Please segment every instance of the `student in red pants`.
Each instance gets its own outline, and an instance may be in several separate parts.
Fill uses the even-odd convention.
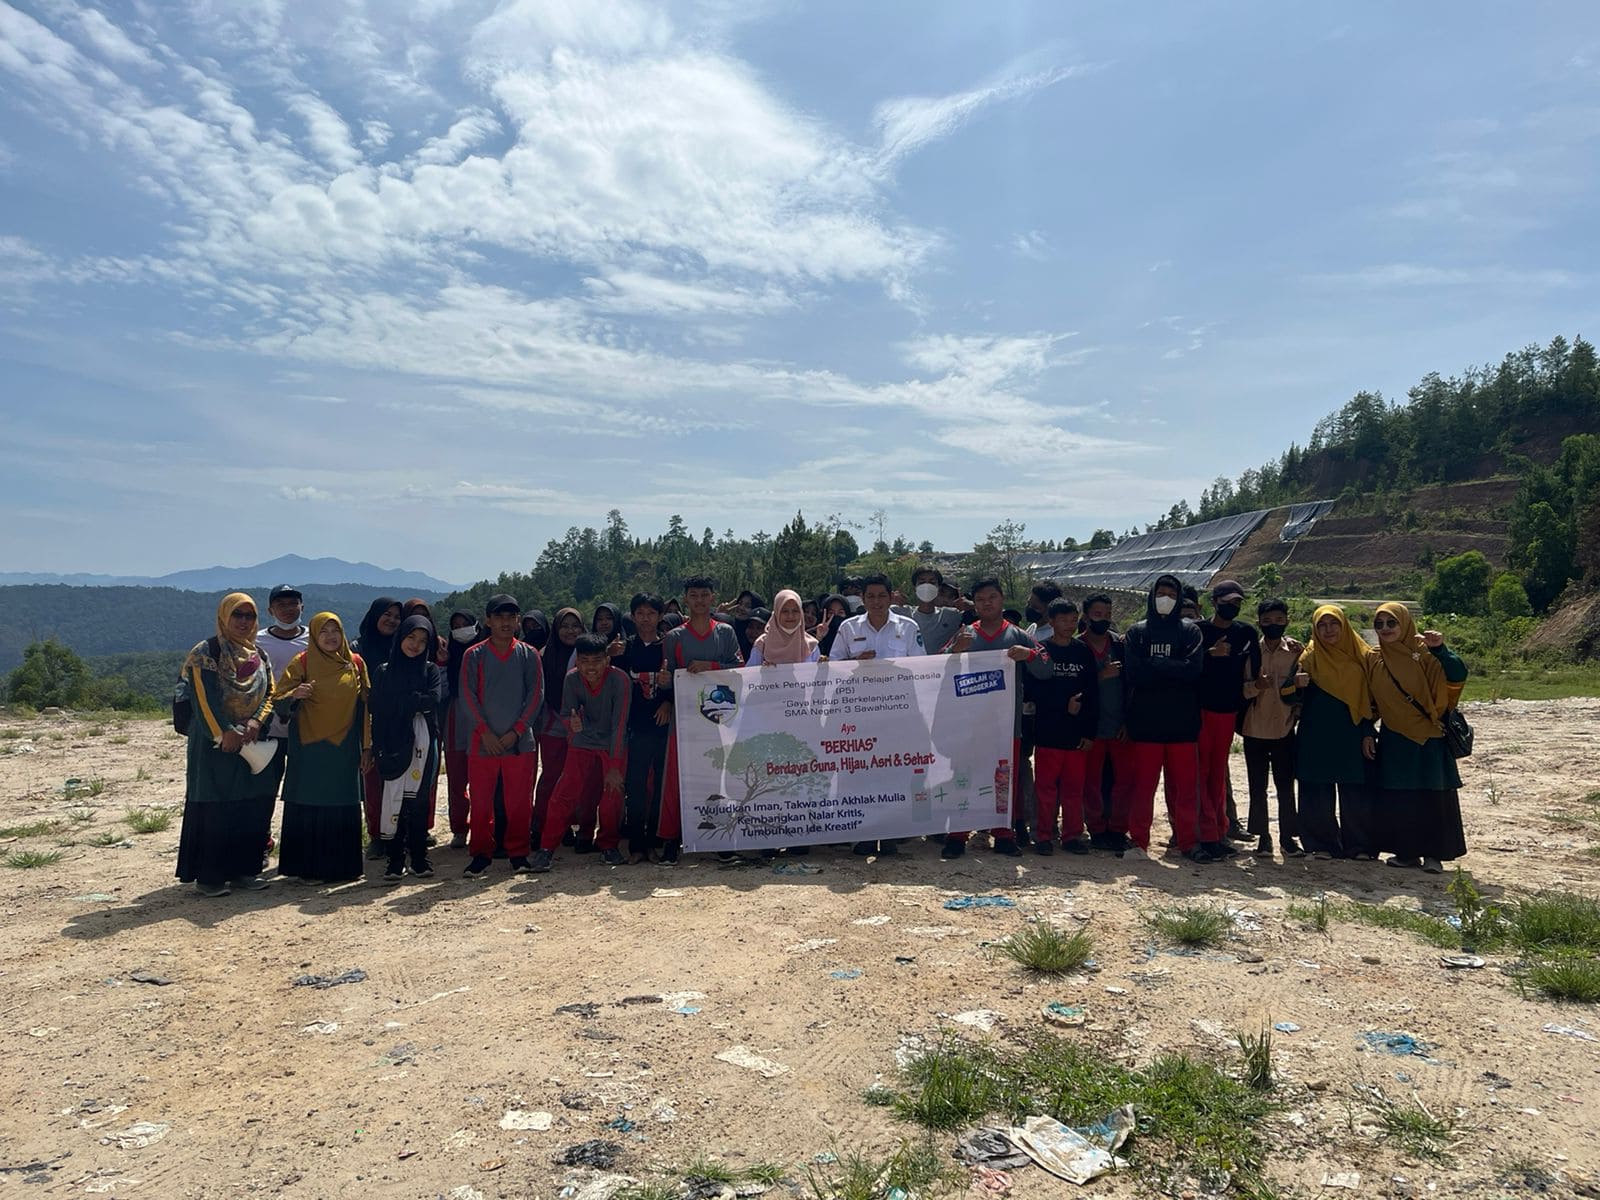
[[[1238,723],[1247,703],[1244,693],[1244,681],[1259,674],[1261,656],[1259,635],[1251,625],[1237,620],[1244,594],[1238,582],[1224,579],[1212,587],[1213,619],[1200,625],[1205,649],[1199,692],[1201,727],[1198,749],[1200,781],[1199,835],[1202,842],[1220,848],[1227,856],[1237,852],[1225,839],[1229,832],[1229,757]]]
[[[1039,654],[1039,647],[1030,636],[1004,617],[1004,594],[997,578],[985,578],[974,582],[972,589],[972,602],[977,621],[960,629],[949,645],[949,653],[964,653],[969,651],[1004,650],[1013,661],[1026,662]],[[1013,751],[1010,775],[1013,801],[1018,791],[1016,781],[1020,778],[1022,689],[1018,687],[1015,694],[1013,725]],[[994,852],[1013,857],[1021,855],[1012,826],[990,830]],[[947,833],[940,857],[949,860],[963,855],[971,835],[967,832]]]
[[[1110,596],[1100,592],[1084,599],[1082,630],[1078,638],[1094,657],[1096,665],[1098,717],[1085,768],[1083,808],[1091,848],[1109,850],[1120,857],[1131,844],[1127,834],[1132,769],[1124,723],[1123,637],[1111,628],[1113,608]],[[1109,803],[1104,789],[1108,763],[1112,780]]]
[[[627,734],[632,685],[626,672],[611,665],[608,639],[587,633],[576,642],[576,667],[565,677],[561,707],[569,734],[566,764],[560,781],[551,797],[539,847],[532,861],[533,872],[549,871],[554,854],[575,814],[592,801],[597,802],[599,822],[596,843],[608,865],[623,865],[624,859],[619,849],[627,743]]]
[[[1178,614],[1183,584],[1173,575],[1161,575],[1149,593],[1146,618],[1130,627],[1124,640],[1124,671],[1126,684],[1125,727],[1129,736],[1132,779],[1128,836],[1137,847],[1148,851],[1156,787],[1164,776],[1166,805],[1179,851],[1194,862],[1211,862],[1223,856],[1199,841],[1197,741],[1200,733],[1200,711],[1197,691],[1203,666],[1203,637],[1198,626]]]
[[[505,846],[514,872],[531,870],[529,862],[534,774],[537,764],[535,728],[543,702],[542,664],[538,650],[517,638],[520,627],[520,604],[507,594],[491,596],[486,606],[490,637],[469,648],[461,664],[460,690],[470,726],[468,760],[470,804],[469,847],[472,857],[464,873],[469,878],[483,877],[491,863],[495,842],[494,800],[498,786],[506,813]]]
[[[543,709],[535,729],[541,766],[535,791],[532,815],[532,838],[541,837],[551,798],[563,772],[568,746],[568,731],[559,711],[565,679],[577,639],[585,633],[583,618],[576,608],[564,608],[556,611],[548,643],[542,652],[544,697]]]
[[[1034,834],[1034,851],[1042,855],[1053,854],[1059,817],[1061,846],[1067,853],[1088,854],[1091,848],[1081,837],[1084,825],[1083,802],[1086,770],[1098,720],[1097,664],[1093,652],[1076,636],[1079,613],[1075,603],[1060,596],[1049,601],[1044,614],[1053,633],[1039,645],[1042,652],[1024,664],[1035,683],[1030,692],[1035,706],[1034,772],[1037,815]]]
[[[672,685],[674,672],[681,670],[693,673],[741,667],[744,661],[733,626],[713,620],[711,614],[715,601],[715,579],[704,575],[688,577],[683,584],[688,617],[684,623],[668,631],[662,638],[664,663],[657,685],[664,688]],[[677,740],[675,724],[668,741],[657,835],[664,843],[659,862],[665,866],[678,863],[681,838],[681,803],[677,765]],[[733,855],[725,853],[719,857],[732,859]]]
[[[473,613],[463,608],[451,613],[447,663],[445,669],[448,693],[444,742],[445,748],[444,758],[447,778],[448,816],[453,848],[466,848],[469,816],[468,791],[468,752],[471,729],[460,698],[460,667],[468,649],[487,636]]]

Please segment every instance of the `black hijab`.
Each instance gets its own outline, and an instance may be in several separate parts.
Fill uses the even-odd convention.
[[[373,683],[372,720],[372,742],[379,759],[380,772],[387,778],[398,777],[389,773],[410,760],[413,740],[413,717],[418,710],[413,697],[420,693],[433,691],[438,682],[432,651],[438,637],[431,619],[420,614],[405,619],[393,639],[389,657]],[[402,644],[407,636],[418,629],[426,632],[429,641],[422,654],[414,658],[405,654]],[[436,728],[437,714],[427,717],[430,728]]]
[[[606,636],[608,642],[614,638],[628,636],[619,605],[608,602],[604,602],[597,605],[588,627],[592,632],[596,627],[599,614],[603,611],[610,615],[612,622],[612,629]]]
[[[373,601],[359,627],[356,649],[371,668],[387,662],[398,635],[383,636],[377,629],[378,621],[388,609],[401,607],[401,602],[393,597],[381,596]]]
[[[549,621],[541,609],[533,608],[522,614],[522,622],[533,622],[532,632],[525,631],[519,632],[519,637],[542,653],[549,639],[550,633]]]
[[[461,643],[455,639],[453,629],[448,642],[448,655],[447,678],[449,694],[452,699],[459,695],[461,664],[468,649],[487,636],[475,613],[466,609],[456,609],[450,614],[451,622],[458,616],[464,617],[471,621],[477,635],[471,642]]]

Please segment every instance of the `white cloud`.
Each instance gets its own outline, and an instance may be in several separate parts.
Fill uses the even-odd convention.
[[[332,494],[322,489],[312,486],[293,486],[283,485],[278,488],[278,494],[282,499],[299,502],[324,502],[333,498]]]
[[[501,131],[501,126],[494,114],[484,109],[475,109],[461,115],[442,137],[428,139],[412,158],[416,163],[454,164],[466,153]]]
[[[1377,290],[1419,288],[1520,288],[1539,289],[1576,287],[1582,282],[1579,276],[1562,269],[1517,269],[1500,266],[1444,267],[1427,264],[1398,262],[1371,266],[1345,271],[1320,273],[1307,276],[1312,283]]]
[[[353,144],[350,129],[341,116],[320,97],[308,93],[288,97],[287,106],[304,120],[307,125],[311,146],[328,165],[339,171],[346,171],[358,165],[363,159]]]
[[[879,132],[881,162],[888,165],[934,141],[947,137],[983,109],[999,102],[1019,98],[1062,81],[1085,70],[1080,66],[1060,66],[1036,71],[1012,70],[986,86],[938,97],[901,97],[880,103],[873,114],[873,121]]]
[[[1048,236],[1040,230],[1030,230],[1013,236],[1010,245],[1011,250],[1019,256],[1041,262],[1048,261],[1056,256],[1056,251]]]
[[[150,52],[130,39],[120,28],[110,22],[101,12],[91,9],[83,9],[74,14],[74,21],[83,37],[105,58],[149,70],[157,70],[161,65]]]

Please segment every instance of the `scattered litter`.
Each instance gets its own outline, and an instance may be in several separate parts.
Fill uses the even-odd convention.
[[[1321,964],[1313,961],[1301,959],[1296,961],[1298,966],[1308,970],[1321,970]]]
[[[992,1030],[997,1022],[1004,1020],[1003,1014],[997,1011],[980,1009],[965,1011],[954,1015],[949,1018],[952,1022],[968,1027],[975,1028],[986,1032]]]
[[[1006,1171],[980,1165],[974,1172],[973,1183],[980,1192],[999,1196],[1008,1195],[1012,1187],[1012,1176]]]
[[[167,986],[173,983],[173,979],[143,969],[130,972],[129,979],[134,982],[148,984],[156,986]]]
[[[692,1175],[683,1177],[683,1200],[737,1200],[737,1193],[733,1184],[724,1180]]]
[[[958,936],[969,936],[973,931],[965,928],[946,926],[921,926],[908,928],[907,933],[912,936],[930,938],[935,940]]]
[[[302,1032],[307,1034],[330,1035],[338,1031],[340,1026],[337,1022],[317,1021],[303,1027]]]
[[[1360,1171],[1349,1171],[1347,1172],[1339,1172],[1325,1173],[1322,1177],[1320,1186],[1326,1188],[1337,1188],[1355,1190],[1360,1188],[1361,1176]]]
[[[30,1027],[27,1032],[30,1036],[41,1039],[46,1038],[59,1031],[59,1027],[47,1026],[40,1027]]]
[[[406,1148],[397,1153],[397,1159],[402,1161],[410,1158],[418,1154],[418,1150],[411,1148]]]
[[[1021,1127],[1010,1127],[1006,1136],[1033,1161],[1059,1177],[1080,1185],[1112,1170],[1126,1167],[1127,1163],[1115,1154],[1133,1130],[1136,1123],[1133,1106],[1125,1105],[1113,1111],[1094,1126],[1071,1128],[1048,1116],[1031,1116]]]
[[[899,965],[909,965],[916,963],[916,957],[908,955],[895,955],[894,962]]]
[[[831,1151],[823,1151],[814,1155],[812,1161],[821,1165],[830,1165],[837,1164],[839,1160],[836,1154]]]
[[[680,889],[656,888],[651,891],[651,898],[672,898],[684,896],[684,892]]]
[[[1593,1042],[1600,1040],[1586,1031],[1563,1025],[1548,1023],[1542,1026],[1542,1032]]]
[[[479,1170],[486,1173],[496,1171],[503,1168],[507,1165],[505,1159],[492,1159],[482,1161],[477,1164]]]
[[[1480,1078],[1490,1090],[1501,1090],[1513,1086],[1510,1079],[1490,1070],[1486,1070],[1480,1074]]]
[[[100,892],[92,892],[83,895],[73,896],[72,899],[78,901],[107,902],[114,901],[119,898],[112,894]]]
[[[943,908],[950,910],[963,910],[977,908],[1015,908],[1015,901],[1009,897],[998,895],[965,895],[947,899],[943,904]]]
[[[1459,955],[1444,955],[1439,958],[1442,966],[1453,969],[1482,969],[1486,964],[1486,960],[1480,956],[1467,954]]]
[[[773,874],[783,876],[801,876],[816,875],[822,873],[822,868],[809,863],[794,861],[779,860],[773,863],[770,869]]]
[[[615,1194],[624,1188],[636,1185],[638,1181],[632,1177],[618,1174],[601,1176],[579,1188],[563,1189],[562,1195],[567,1196],[570,1189],[570,1200],[609,1200]]]
[[[674,1107],[664,1102],[658,1102],[656,1106],[652,1108],[651,1115],[652,1119],[658,1122],[665,1123],[673,1122],[678,1118]]]
[[[863,926],[880,926],[889,923],[891,919],[888,915],[876,915],[852,920],[852,925]]]
[[[605,1123],[604,1127],[623,1133],[634,1132],[638,1127],[637,1123],[626,1117],[618,1117]]]
[[[442,1142],[443,1149],[454,1151],[465,1149],[475,1144],[478,1140],[478,1136],[474,1131],[466,1129],[457,1129]]]
[[[1002,1167],[1027,1167],[1032,1160],[1009,1140],[1006,1127],[978,1127],[967,1131],[958,1138],[954,1152],[954,1157],[965,1164],[973,1166]]]
[[[468,1185],[459,1185],[445,1195],[445,1200],[485,1200],[482,1192]]]
[[[1107,994],[1119,996],[1128,994],[1128,989],[1113,985],[1108,985],[1103,989]]]
[[[337,975],[330,976],[307,974],[296,977],[291,986],[326,989],[345,984],[363,982],[369,977],[363,969],[354,968]]]
[[[685,1005],[693,1001],[702,1000],[707,998],[705,993],[697,991],[679,991],[663,993],[659,998],[660,1002],[672,1008]]]
[[[463,985],[456,988],[434,994],[423,1000],[416,1002],[406,1007],[414,1008],[432,1003],[452,995],[469,992],[471,989],[470,985]]]
[[[1434,1048],[1406,1033],[1378,1031],[1365,1031],[1361,1036],[1367,1047],[1373,1050],[1392,1055],[1424,1057]]]
[[[702,1010],[699,1006],[687,1005],[683,1005],[670,1009],[673,1014],[688,1016],[700,1013]]]
[[[746,1069],[755,1071],[767,1078],[773,1078],[789,1073],[790,1068],[755,1053],[743,1045],[737,1045],[714,1055],[717,1060]]]
[[[839,939],[835,938],[814,938],[791,945],[785,948],[786,953],[808,953],[837,943]]]
[[[1081,1026],[1085,1023],[1087,1016],[1085,1009],[1058,1001],[1051,1001],[1042,1006],[1041,1013],[1046,1022],[1060,1026],[1069,1027]]]
[[[1241,951],[1236,956],[1238,962],[1245,963],[1260,963],[1265,961],[1263,955],[1257,952],[1251,951]]]
[[[124,1150],[145,1148],[163,1140],[170,1131],[171,1125],[163,1123],[139,1122],[121,1132],[102,1139],[102,1144],[114,1144],[119,1148]]]
[[[663,1002],[663,997],[658,994],[638,994],[624,997],[614,1003],[620,1007],[659,1004]]]
[[[590,1040],[602,1042],[612,1042],[621,1040],[619,1036],[593,1027],[583,1027],[578,1030],[577,1036]]]
[[[539,1111],[507,1110],[498,1123],[500,1129],[510,1131],[531,1131],[542,1132],[552,1129],[553,1119],[551,1113]]]
[[[1235,930],[1242,932],[1259,932],[1263,929],[1258,913],[1250,910],[1237,910],[1230,914]]]
[[[552,1162],[557,1165],[574,1166],[587,1166],[606,1169],[614,1165],[623,1148],[621,1144],[601,1139],[591,1139],[565,1148],[552,1156]]]
[[[1275,1031],[1285,1033],[1295,1033],[1300,1031],[1302,1027],[1297,1023],[1290,1021],[1275,1022],[1272,1027]]]
[[[600,1079],[601,1078],[613,1078],[616,1072],[609,1070],[602,1071],[583,1071],[582,1075],[586,1078]]]
[[[861,978],[864,973],[862,968],[851,967],[837,970],[830,972],[830,977],[836,980],[852,980]]]
[[[587,1019],[592,1018],[599,1013],[599,1004],[584,1002],[582,1003],[570,1003],[556,1007],[554,1011],[557,1014],[565,1014],[574,1015]]]

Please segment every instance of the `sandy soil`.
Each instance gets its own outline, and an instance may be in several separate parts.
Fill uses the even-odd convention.
[[[1278,1037],[1285,1114],[1271,1123],[1272,1174],[1294,1194],[1315,1194],[1326,1171],[1361,1171],[1360,1195],[1532,1195],[1505,1174],[1518,1161],[1560,1173],[1543,1194],[1569,1195],[1600,1168],[1600,1042],[1541,1031],[1549,1023],[1600,1037],[1600,1012],[1521,997],[1496,958],[1483,971],[1444,970],[1437,951],[1406,935],[1337,924],[1326,937],[1283,915],[1292,896],[1316,893],[1442,907],[1447,880],[1365,864],[1240,860],[1205,868],[1127,857],[1005,859],[981,851],[948,865],[920,842],[908,857],[867,863],[831,849],[810,856],[820,874],[780,876],[765,865],[608,868],[565,851],[552,875],[515,882],[498,862],[487,884],[460,880],[464,852],[438,851],[439,877],[387,889],[373,880],[327,891],[280,881],[265,892],[205,901],[171,878],[179,828],[136,836],[122,822],[126,806],[181,804],[181,744],[160,722],[97,725],[59,714],[0,718],[0,826],[59,820],[58,828],[0,845],[1,850],[66,848],[52,867],[0,870],[1,1194],[137,1197],[549,1197],[594,1173],[551,1164],[553,1153],[596,1136],[624,1145],[618,1168],[634,1175],[708,1151],[741,1166],[767,1159],[802,1165],[826,1150],[891,1146],[914,1130],[860,1100],[861,1089],[892,1072],[904,1035],[931,1036],[971,1009],[1000,1013],[991,1037],[1036,1029],[1046,999],[1086,1005],[1091,1020],[1071,1035],[1134,1063],[1171,1048],[1233,1062],[1229,1031],[1271,1020],[1301,1027]],[[1475,706],[1480,751],[1467,772],[1468,867],[1488,896],[1546,886],[1597,891],[1596,806],[1581,799],[1598,785],[1600,699]],[[1037,983],[983,948],[1035,917],[1085,925],[1096,935],[1100,974],[1065,983]],[[1450,1167],[1405,1158],[1373,1135],[1357,1083],[1459,1114],[1464,1130]],[[1230,951],[1189,957],[1153,950],[1139,913],[1198,896],[1244,910]],[[1362,1033],[1404,1031],[1434,1047],[1426,1059],[1371,1052]],[[945,898],[996,891],[1016,900],[1015,910],[946,911]],[[1034,1167],[1013,1176],[1021,1200],[1073,1190]],[[715,1057],[739,1045],[789,1068],[772,1079]],[[290,986],[297,975],[361,968],[368,979],[327,990]],[[501,1128],[510,1110],[551,1114],[549,1130]],[[1141,1194],[1130,1178],[1107,1177],[1084,1190],[1107,1197]],[[99,796],[64,797],[68,776],[105,782]],[[619,1002],[645,993],[704,993],[640,1005]],[[555,1011],[580,1002],[599,1006],[591,1016]],[[141,1122],[160,1140],[137,1146]]]

